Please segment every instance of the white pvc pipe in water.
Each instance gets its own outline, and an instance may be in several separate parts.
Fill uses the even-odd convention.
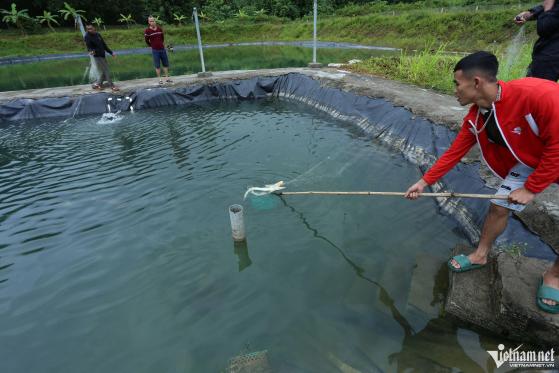
[[[232,230],[232,234],[234,241],[244,241],[246,237],[245,236],[245,231],[243,215],[243,206],[236,204],[229,206],[229,212]]]

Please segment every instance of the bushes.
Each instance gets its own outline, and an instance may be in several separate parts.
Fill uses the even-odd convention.
[[[56,15],[64,6],[64,2],[68,1],[72,7],[84,10],[87,19],[102,18],[108,26],[118,24],[119,14],[131,14],[134,20],[139,23],[144,24],[148,15],[153,14],[158,15],[162,21],[173,23],[173,14],[190,15],[193,7],[197,7],[199,12],[208,20],[215,22],[227,20],[239,15],[245,15],[250,18],[266,15],[283,18],[296,19],[307,16],[312,12],[312,0],[139,0],[133,1],[125,0],[17,0],[17,8],[28,9],[31,17],[41,15],[46,10]],[[399,14],[406,12],[431,9],[468,7],[473,10],[477,5],[482,10],[488,7],[498,7],[509,9],[520,4],[525,8],[535,5],[538,1],[522,0],[491,0],[487,2],[482,2],[471,0],[433,0],[411,1],[379,0],[372,1],[362,0],[355,0],[349,3],[343,0],[318,0],[319,12],[321,17],[333,15],[344,17],[356,17],[382,13],[386,14],[390,13]],[[13,0],[0,0],[0,8],[8,8]],[[70,27],[74,21],[66,19],[65,25]]]

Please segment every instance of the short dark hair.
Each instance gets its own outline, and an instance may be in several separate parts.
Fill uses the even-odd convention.
[[[475,72],[480,73],[485,76],[489,81],[497,81],[497,76],[499,63],[495,55],[489,52],[483,51],[478,51],[463,58],[455,65],[454,72],[461,70],[465,75],[470,76]]]

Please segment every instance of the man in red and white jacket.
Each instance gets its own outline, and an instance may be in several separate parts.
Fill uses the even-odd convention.
[[[520,211],[551,183],[559,183],[559,85],[555,82],[534,78],[526,78],[505,82],[497,80],[498,62],[493,54],[486,52],[476,52],[459,61],[454,70],[455,95],[462,106],[473,104],[465,118],[460,131],[450,147],[422,178],[407,190],[406,198],[417,199],[425,187],[434,183],[454,167],[477,142],[481,150],[482,157],[492,171],[504,181],[496,193],[509,195],[508,201],[493,200],[483,226],[477,249],[470,256],[458,255],[448,261],[449,268],[454,271],[461,272],[481,267],[487,263],[487,257],[493,243],[506,227],[510,211]],[[537,297],[537,305],[546,312],[559,313],[559,257],[544,275]]]
[[[169,61],[164,44],[164,33],[161,27],[156,24],[156,19],[152,16],[148,16],[148,27],[145,29],[144,34],[146,44],[152,48],[152,53],[153,61],[157,77],[159,78],[159,84],[162,85],[163,81],[161,77],[161,73],[160,66],[163,65],[164,74],[168,83],[173,82],[169,77]]]

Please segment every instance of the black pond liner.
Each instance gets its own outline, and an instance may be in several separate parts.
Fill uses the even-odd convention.
[[[323,86],[320,81],[302,74],[292,73],[273,77],[255,77],[250,79],[208,84],[197,84],[176,89],[162,88],[139,89],[134,93],[122,96],[102,93],[74,97],[35,99],[19,99],[0,105],[0,122],[19,121],[41,118],[70,117],[81,115],[106,113],[108,103],[112,111],[128,111],[132,105],[134,110],[224,100],[247,100],[272,97],[303,102],[342,120],[348,121],[358,126],[367,134],[382,141],[403,154],[407,160],[415,164],[424,172],[449,146],[456,134],[448,128],[414,116],[411,112],[401,107],[397,107],[385,100],[361,96],[334,88]],[[488,200],[472,199],[437,199],[438,204],[442,212],[450,215],[457,220],[471,243],[479,240],[479,232],[489,205]],[[432,187],[435,191],[443,190],[468,193],[495,194],[495,189],[487,187],[479,175],[480,162],[467,164],[460,163]],[[499,241],[505,244],[526,244],[526,256],[550,260],[555,260],[556,256],[550,246],[530,231],[517,218],[512,218]],[[409,186],[403,184],[402,191]]]

